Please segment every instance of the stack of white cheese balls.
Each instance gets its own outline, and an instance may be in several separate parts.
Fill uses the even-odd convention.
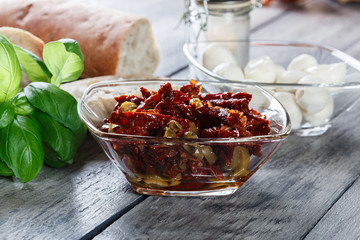
[[[203,66],[214,73],[226,79],[236,81],[241,81],[245,80],[254,82],[267,83],[299,84],[340,83],[345,80],[346,70],[346,66],[343,62],[331,64],[319,64],[313,56],[306,54],[302,54],[294,58],[286,68],[275,63],[269,56],[265,56],[250,60],[242,70],[231,51],[226,47],[218,43],[213,43],[206,48],[202,56]],[[295,89],[286,88],[282,89],[273,89],[272,93],[285,107],[289,114],[293,129],[299,129],[303,123],[309,123],[312,125],[320,125],[324,123],[331,117],[334,107],[334,103],[332,95],[333,91],[320,87],[299,87]]]

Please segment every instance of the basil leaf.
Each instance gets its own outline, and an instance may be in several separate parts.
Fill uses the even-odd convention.
[[[0,104],[0,128],[3,128],[9,125],[13,120],[15,116],[15,108],[12,102],[5,102]]]
[[[19,89],[22,76],[20,65],[15,53],[13,46],[4,36],[0,35],[0,103],[8,101],[14,97],[17,93]]]
[[[43,165],[44,153],[42,146],[41,136],[37,122],[25,116],[17,115],[12,123],[6,127],[0,129],[0,139],[6,139],[0,143],[0,157],[22,182],[27,182],[35,178]]]
[[[15,113],[17,114],[24,115],[28,115],[32,114],[35,110],[35,109],[29,102],[26,97],[24,92],[19,92],[12,100],[12,101],[15,106]]]
[[[37,110],[32,117],[38,121],[40,125],[40,130],[43,141],[49,144],[49,145],[59,156],[61,160],[66,161],[73,158],[76,153],[78,147],[78,143],[77,139],[71,130],[63,126],[53,119],[48,115]]]
[[[74,53],[79,56],[82,61],[84,61],[83,54],[82,54],[80,46],[76,40],[70,39],[60,39],[59,42],[62,42],[65,46],[67,52],[69,52]]]
[[[0,159],[0,176],[13,176],[14,174],[12,170]]]
[[[74,132],[76,136],[82,136],[84,131],[84,125],[80,119],[77,112],[77,102],[73,96],[67,92],[51,84],[42,82],[34,82],[25,87],[24,90],[26,96],[29,101],[33,106],[46,113],[61,124]]]
[[[58,41],[50,42],[45,45],[43,51],[43,57],[46,65],[49,70],[52,74],[51,83],[59,87],[63,82],[67,82],[77,80],[80,76],[83,71],[84,67],[83,60],[83,56],[81,52],[79,44],[75,40],[69,39],[65,39]]]
[[[50,82],[51,76],[51,74],[47,68],[45,64],[40,58],[29,51],[20,47],[15,45],[14,48],[22,69],[26,75],[28,79],[32,82],[38,82],[36,81],[45,82]]]
[[[43,145],[44,151],[45,152],[44,163],[49,166],[55,168],[59,168],[64,167],[68,165],[73,163],[73,159],[70,159],[66,161],[61,160],[57,153],[46,143],[44,141]]]

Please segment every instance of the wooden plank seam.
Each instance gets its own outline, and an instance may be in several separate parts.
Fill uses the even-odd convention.
[[[305,233],[300,239],[306,239],[306,238],[310,233],[319,223],[333,207],[343,196],[355,183],[356,181],[360,179],[360,173],[359,173],[352,182],[341,191],[337,198],[335,198],[331,205],[329,207],[314,224],[311,228],[308,229]]]

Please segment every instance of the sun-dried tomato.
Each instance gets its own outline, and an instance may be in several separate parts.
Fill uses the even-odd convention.
[[[123,95],[116,98],[117,104],[109,119],[105,119],[105,124],[101,127],[101,131],[132,135],[147,136],[162,136],[167,131],[173,131],[172,136],[178,137],[189,136],[190,129],[194,131],[190,137],[195,135],[200,138],[235,138],[265,135],[270,133],[269,121],[254,109],[249,109],[249,104],[253,95],[243,92],[233,93],[229,92],[213,94],[200,94],[202,84],[191,79],[190,84],[184,85],[178,90],[173,89],[170,83],[162,84],[158,91],[150,91],[143,87],[139,88],[143,97],[132,95]],[[190,142],[185,144],[173,143],[156,145],[147,143],[133,143],[115,142],[111,144],[117,153],[122,155],[124,166],[131,170],[147,176],[153,174],[165,179],[176,179],[181,175],[182,187],[172,186],[168,189],[190,190],[203,187],[206,181],[217,179],[224,179],[224,171],[232,165],[235,143],[227,143],[211,145],[212,152],[216,155],[216,161],[209,162],[204,155],[198,154],[202,147],[197,143]],[[257,144],[245,144],[241,145],[248,150],[250,155],[261,156],[261,146]],[[136,104],[137,108],[123,113],[120,105],[125,102],[131,102]],[[186,180],[192,182],[195,178],[204,183],[186,183]]]

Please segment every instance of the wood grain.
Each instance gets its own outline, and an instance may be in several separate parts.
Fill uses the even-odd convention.
[[[75,163],[63,169],[55,169],[44,167],[38,176],[32,181],[25,184],[13,179],[0,178],[1,199],[0,218],[0,239],[75,239],[81,237],[103,222],[116,212],[120,211],[139,197],[130,188],[122,174],[117,170],[92,138],[88,136],[75,158]]]
[[[329,209],[346,188],[357,178],[360,172],[360,163],[358,159],[360,148],[354,149],[352,144],[359,144],[360,136],[353,130],[360,119],[359,106],[351,113],[346,113],[345,119],[354,119],[344,128],[342,121],[337,121],[331,130],[321,137],[306,137],[300,139],[296,136],[290,136],[275,154],[238,192],[231,196],[214,198],[172,198],[150,197],[121,218],[94,239],[111,239],[115,238],[142,239],[181,239],[185,237],[193,239],[301,239]]]
[[[360,239],[360,209],[358,204],[359,200],[360,192],[360,180],[358,177],[355,183],[354,183],[326,214],[319,222],[311,232],[306,236],[305,240],[320,239],[326,239],[328,240],[332,239],[341,240],[356,239]]]
[[[96,236],[99,226],[115,221],[111,226],[97,236],[96,239],[249,239],[300,239],[306,236],[311,239],[330,236],[332,232],[325,233],[332,223],[336,228],[351,231],[348,236],[357,237],[358,231],[344,225],[360,219],[356,216],[354,221],[350,219],[352,211],[357,214],[358,204],[351,205],[359,194],[358,181],[351,185],[358,177],[360,172],[360,156],[358,127],[360,106],[356,106],[353,112],[346,113],[325,135],[318,137],[299,138],[295,136],[289,137],[279,150],[238,192],[231,196],[215,198],[171,198],[153,197],[143,198],[132,191],[122,175],[112,164],[90,136],[82,147],[74,164],[63,169],[44,168],[35,180],[26,184],[6,178],[0,178],[0,239],[79,239],[93,230]],[[258,9],[252,13],[252,37],[258,39],[287,40],[297,40],[328,44],[338,48],[360,59],[360,51],[358,29],[360,5],[340,6],[329,0],[322,1],[304,1],[300,8],[276,4],[268,8]],[[191,76],[187,69],[180,71],[187,63],[182,51],[184,27],[175,28],[183,10],[183,1],[154,0],[150,1],[138,0],[127,1],[123,0],[86,0],[97,5],[141,14],[149,18],[153,24],[154,34],[162,55],[161,63],[155,75],[164,76],[177,72],[174,77],[186,78]],[[337,221],[339,215],[345,222]],[[136,205],[132,210],[128,207]]]
[[[360,5],[338,7],[339,5],[330,4],[331,1],[308,1],[300,8],[289,10],[288,14],[282,16],[282,18],[277,21],[272,22],[269,26],[258,31],[252,34],[252,39],[278,40],[287,41],[303,41],[315,44],[326,44],[339,49],[344,50],[360,41],[358,22],[360,21]]]
[[[170,198],[150,197],[122,217],[94,239],[111,239],[115,238],[136,239],[258,239],[301,239],[307,236],[317,240],[335,221],[334,215],[330,215],[334,206],[345,192],[359,176],[360,166],[358,159],[360,155],[360,149],[355,147],[360,141],[358,127],[360,106],[357,105],[353,111],[344,114],[327,133],[320,137],[307,137],[301,138],[291,135],[279,150],[236,194],[227,197],[211,198]],[[358,34],[351,34],[357,27],[357,23],[360,17],[357,13],[358,8],[335,8],[331,3],[311,1],[306,3],[299,9],[294,9],[271,22],[271,24],[254,32],[253,37],[257,39],[288,40],[306,41],[331,45],[359,58],[359,46],[353,46],[359,39]],[[348,239],[356,239],[359,231],[351,227],[343,228],[351,232]],[[328,211],[329,215],[314,228],[319,234],[309,232]],[[185,70],[174,75],[178,77],[192,76]],[[349,206],[349,201],[342,204],[334,214]],[[348,190],[353,196],[358,196],[358,191],[353,187]],[[337,223],[338,228],[353,221]],[[357,201],[352,208],[360,208]],[[346,212],[342,217],[348,219]],[[332,235],[328,234],[323,239]],[[321,226],[324,221],[325,227]]]

